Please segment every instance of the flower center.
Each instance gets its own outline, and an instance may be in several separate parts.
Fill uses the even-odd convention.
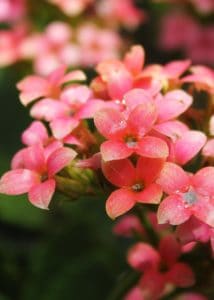
[[[137,143],[137,138],[136,138],[132,136],[129,136],[125,138],[125,142],[126,144],[129,148],[133,148],[136,147]]]
[[[137,183],[132,186],[132,190],[135,192],[139,192],[143,190],[144,187],[142,183]]]
[[[45,173],[41,175],[41,182],[43,182],[47,180],[48,179],[48,175]]]
[[[195,204],[197,201],[197,195],[194,191],[191,191],[187,192],[183,194],[183,198],[186,204],[191,205]]]

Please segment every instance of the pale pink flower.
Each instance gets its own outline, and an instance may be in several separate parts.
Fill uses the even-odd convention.
[[[214,174],[214,167],[206,167],[200,170],[194,175],[188,175],[182,168],[175,164],[167,162],[161,172],[157,182],[162,187],[164,192],[169,195],[169,196],[164,199],[159,206],[158,213],[158,221],[162,224],[168,222],[173,225],[178,225],[183,223],[188,220],[192,216],[194,216],[200,220],[213,227],[214,227],[214,186],[212,181]]]
[[[2,30],[0,30],[0,66],[3,67],[7,66],[16,62],[20,59],[19,46],[24,38],[25,36],[25,30],[24,26],[20,25],[21,26],[16,25],[18,26],[14,29]]]
[[[134,28],[145,21],[146,16],[144,12],[136,7],[133,0],[122,0],[124,1],[116,0],[101,0],[96,4],[96,8],[98,15],[105,19],[109,22],[114,25],[122,24],[124,26],[128,28]]]
[[[82,71],[78,70],[72,72],[66,73],[66,66],[61,66],[55,70],[45,77],[39,76],[34,75],[28,76],[17,84],[17,88],[21,91],[20,98],[22,104],[26,106],[33,101],[37,99],[43,98],[60,99],[60,94],[63,88],[62,86],[67,82],[72,81],[80,80],[81,81],[86,79],[85,75]]]
[[[77,44],[79,45],[81,54],[81,65],[86,66],[94,65],[106,59],[113,59],[118,57],[121,45],[121,41],[119,35],[112,30],[98,27],[93,24],[88,23],[78,28],[77,33]]]
[[[94,2],[94,0],[47,0],[51,3],[56,5],[66,14],[70,16],[75,16],[83,12],[88,6]]]
[[[47,209],[56,187],[56,183],[54,177],[56,173],[57,173],[66,166],[74,159],[76,155],[75,151],[69,148],[61,147],[54,151],[47,157],[45,157],[44,148],[40,145],[34,145],[25,149],[22,158],[22,167],[14,169],[5,173],[2,177],[0,181],[0,192],[4,194],[11,195],[18,195],[28,193],[28,198],[31,203],[35,206],[43,209]]]
[[[0,22],[11,22],[19,20],[23,17],[26,12],[26,0],[0,0]]]

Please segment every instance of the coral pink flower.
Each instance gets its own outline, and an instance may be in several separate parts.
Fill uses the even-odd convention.
[[[61,66],[54,71],[47,77],[35,76],[36,75],[29,76],[24,79],[17,84],[17,88],[21,91],[20,98],[22,104],[26,106],[33,101],[40,98],[46,98],[59,99],[63,84],[72,81],[76,81],[80,80],[81,81],[86,79],[85,74],[81,71],[78,70],[65,74],[66,68],[65,66]]]
[[[153,101],[147,97],[140,98],[141,93],[137,93],[138,100],[141,100],[141,104],[135,106],[133,110],[130,109],[130,112],[120,112],[115,109],[110,109],[101,110],[96,114],[94,119],[96,127],[101,134],[109,140],[101,144],[101,152],[102,156],[105,161],[121,159],[128,157],[134,153],[136,153],[142,156],[163,158],[168,156],[168,149],[164,141],[155,137],[146,135],[152,128],[157,118],[157,110]]]
[[[33,146],[26,148],[22,157],[23,161],[22,164],[22,168],[12,169],[14,170],[9,171],[3,175],[0,181],[0,192],[4,194],[11,195],[18,195],[28,193],[28,198],[31,203],[35,206],[43,209],[47,209],[55,190],[56,184],[54,176],[57,173],[71,162],[76,156],[76,152],[69,148],[60,147],[49,155],[46,159],[44,152],[44,148],[39,145],[33,145]]]
[[[155,204],[159,203],[162,195],[162,189],[155,181],[160,172],[163,165],[163,160],[159,159],[140,157],[137,162],[136,169],[133,165],[128,159],[114,161],[103,163],[102,168],[103,172],[105,176],[111,183],[120,188],[112,193],[107,200],[106,205],[106,209],[107,213],[111,218],[115,218],[123,214],[129,210],[137,203],[150,203]]]
[[[140,76],[143,68],[145,56],[144,49],[138,45],[134,45],[130,50],[124,57],[124,61],[114,60],[107,60],[102,62],[98,65],[96,69],[100,76],[99,76],[92,81],[92,85],[94,90],[99,92],[100,86],[102,83],[103,89],[109,98],[113,99],[122,100],[125,93],[132,89],[136,87],[148,90],[153,94],[155,94],[161,90],[161,85],[159,81],[153,79],[151,75]]]
[[[170,195],[162,201],[158,210],[158,221],[162,224],[168,222],[173,225],[178,225],[183,223],[188,220],[192,216],[194,216],[200,220],[213,227],[214,227],[214,216],[213,212],[214,206],[214,188],[212,180],[214,173],[214,167],[206,167],[200,170],[194,175],[188,175],[182,168],[175,164],[167,162],[162,170],[159,178],[157,181],[161,186],[166,194]]]

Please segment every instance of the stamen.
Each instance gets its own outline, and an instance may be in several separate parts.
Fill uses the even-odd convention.
[[[143,190],[143,184],[141,183],[137,183],[132,186],[132,190],[136,192],[139,192]]]
[[[183,198],[186,203],[186,204],[191,205],[193,205],[196,201],[197,203],[197,196],[195,192],[194,191],[190,191],[188,192],[187,192],[183,194]]]

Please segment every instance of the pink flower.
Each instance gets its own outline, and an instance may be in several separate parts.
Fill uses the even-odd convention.
[[[183,78],[182,81],[183,82],[193,83],[196,88],[200,90],[204,90],[211,94],[214,94],[214,71],[210,68],[204,66],[198,65],[196,66],[194,66],[190,69],[192,73],[191,75],[188,75]]]
[[[15,29],[1,30],[0,33],[0,66],[3,67],[7,66],[14,63],[20,59],[19,47],[21,43],[25,36],[25,30],[24,26],[20,25],[20,26],[17,25]]]
[[[47,0],[51,3],[56,5],[66,14],[70,16],[75,16],[79,14],[91,4],[95,0]]]
[[[115,59],[118,57],[121,46],[121,41],[119,35],[114,31],[107,28],[100,28],[94,24],[87,23],[89,24],[85,24],[78,28],[77,33],[77,42],[80,48],[81,56],[81,60],[80,64],[84,66],[89,66],[97,64],[106,59]]]
[[[24,79],[17,84],[17,88],[21,91],[20,98],[22,104],[26,106],[33,101],[40,98],[44,98],[59,99],[63,84],[70,81],[82,80],[86,80],[85,74],[81,71],[78,70],[65,74],[66,68],[65,66],[61,66],[46,77],[37,76],[35,75],[29,76]]]
[[[181,243],[185,245],[192,242],[199,242],[206,243],[210,241],[213,253],[214,253],[214,229],[205,223],[201,221],[193,216],[191,218],[182,224],[176,227],[176,234],[181,242]]]
[[[26,1],[24,0],[0,0],[0,22],[11,22],[16,21],[24,16],[26,9]]]
[[[186,55],[191,58],[194,63],[212,64],[214,60],[214,26],[210,24],[210,26],[199,27],[191,41],[186,45]]]
[[[181,254],[181,246],[173,235],[168,235],[161,239],[159,246],[157,250],[148,244],[140,242],[136,244],[129,250],[127,259],[129,264],[135,269],[139,271],[144,272],[137,286],[141,291],[142,295],[142,299],[146,298],[147,299],[160,299],[160,297],[166,294],[167,296],[167,291],[166,287],[169,283],[177,287],[187,287],[193,285],[194,281],[194,275],[190,267],[185,263],[179,262],[179,258]],[[161,269],[164,267],[164,270]]]
[[[107,200],[106,205],[106,209],[107,213],[111,218],[115,218],[123,214],[129,210],[137,203],[149,203],[156,204],[160,201],[162,194],[162,189],[155,181],[159,174],[163,165],[163,159],[140,157],[137,162],[136,169],[133,165],[128,159],[114,161],[103,163],[102,169],[105,176],[111,183],[120,188],[111,194]]]
[[[185,45],[191,40],[192,42],[192,38],[195,34],[195,31],[197,31],[197,25],[193,19],[188,15],[184,13],[178,12],[174,11],[172,11],[163,17],[162,23],[161,26],[160,39],[159,44],[162,49],[167,50],[176,50],[185,47]]]
[[[144,64],[144,49],[138,45],[134,45],[131,49],[124,57],[124,61],[114,60],[107,60],[99,63],[96,69],[100,76],[97,77],[92,83],[93,88],[95,92],[100,90],[100,86],[102,83],[102,95],[105,92],[110,99],[122,100],[125,93],[136,87],[136,88],[140,88],[145,89],[149,91],[154,95],[161,90],[161,86],[160,82],[154,79],[149,75],[141,76],[142,71]]]
[[[118,222],[116,224],[113,229],[114,234],[125,237],[131,237],[135,234],[139,234],[141,235],[145,234],[145,232],[141,223],[138,217],[134,215],[129,214],[131,215],[126,215],[120,218]]]
[[[169,196],[162,201],[158,210],[158,221],[162,224],[168,222],[173,225],[178,225],[183,223],[188,220],[192,216],[194,216],[200,220],[213,227],[214,227],[214,216],[213,212],[214,204],[214,188],[212,180],[214,173],[214,167],[206,167],[200,170],[194,175],[189,175],[180,167],[175,164],[167,162],[162,170],[159,178],[157,182]]]
[[[70,163],[76,156],[76,152],[69,148],[61,147],[51,153],[49,157],[45,157],[44,148],[39,145],[34,145],[25,149],[22,158],[22,167],[14,169],[5,173],[2,177],[0,181],[0,192],[4,194],[11,195],[18,195],[28,193],[28,198],[31,203],[35,206],[43,209],[47,209],[56,187],[56,182],[53,176]]]
[[[149,99],[148,95],[138,90],[133,90],[134,96],[135,97],[127,96],[125,101],[127,102],[129,98],[134,101],[136,97],[141,104],[139,105],[134,105],[133,111],[131,105],[127,105],[131,110],[120,112],[115,109],[110,109],[101,110],[96,114],[94,119],[96,127],[101,134],[108,139],[108,140],[101,145],[101,152],[102,156],[105,161],[121,159],[128,157],[134,153],[136,153],[141,156],[165,158],[168,156],[168,149],[164,141],[155,137],[146,135],[152,128],[157,118],[157,110],[154,102],[151,98]]]
[[[100,0],[102,1],[98,2],[96,6],[97,12],[101,17],[105,19],[109,22],[113,21],[113,25],[121,24],[129,28],[133,28],[137,27],[140,23],[144,22],[145,18],[145,13],[141,10],[136,7],[133,0],[122,0],[124,1],[116,0]]]
[[[204,147],[203,146],[202,153],[205,157],[214,158],[214,138],[213,138],[209,140],[208,140]]]

